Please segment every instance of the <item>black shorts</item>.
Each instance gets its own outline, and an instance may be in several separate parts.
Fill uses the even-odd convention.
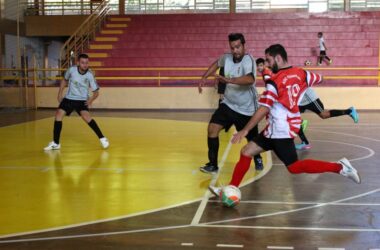
[[[229,128],[233,125],[236,125],[235,126],[238,131],[242,130],[249,121],[251,118],[251,116],[247,116],[234,111],[234,110],[230,109],[226,104],[222,103],[221,103],[218,108],[214,113],[211,118],[210,123],[214,123],[223,126],[223,128]],[[258,128],[257,126],[250,130],[250,131],[246,137],[248,141],[252,141],[254,137],[258,136]]]
[[[326,51],[320,51],[320,56],[326,56],[326,54],[327,56]]]
[[[314,101],[308,104],[303,106],[299,106],[299,109],[301,113],[303,113],[307,110],[309,110],[319,115],[321,113],[324,111],[324,106],[320,99],[319,98]]]
[[[77,100],[72,100],[65,98],[61,101],[61,102],[58,108],[63,110],[65,111],[67,116],[68,116],[75,110],[80,116],[80,112],[84,110],[86,111],[90,111],[89,110],[88,106],[84,103],[87,101]]]
[[[274,152],[281,161],[287,166],[288,166],[297,161],[298,159],[295,146],[294,143],[294,139],[290,138],[282,139],[275,139],[267,138],[262,134],[264,133],[260,133],[260,135],[254,138],[253,141],[254,142],[260,147],[266,151],[273,150]]]

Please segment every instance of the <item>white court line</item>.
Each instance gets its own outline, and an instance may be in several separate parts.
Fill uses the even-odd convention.
[[[267,246],[267,249],[285,249],[292,250],[295,248],[291,246]]]
[[[217,244],[216,247],[225,248],[243,248],[244,246],[245,245],[230,244]]]
[[[186,224],[187,225],[171,226],[166,227],[150,228],[146,229],[130,230],[123,231],[109,232],[104,233],[84,234],[76,235],[60,236],[52,237],[30,238],[25,239],[7,240],[2,240],[1,239],[0,244],[9,243],[31,242],[40,241],[58,240],[67,239],[87,238],[88,237],[100,237],[107,236],[120,235],[138,233],[150,232],[168,230],[186,228],[190,227],[190,225]]]
[[[32,234],[43,233],[53,231],[62,230],[77,227],[90,225],[98,223],[108,222],[118,220],[130,218],[157,212],[190,204],[196,202],[200,201],[200,199],[197,199],[189,201],[182,203],[173,205],[162,208],[154,209],[136,213],[128,215],[104,219],[100,220],[96,220],[88,222],[81,223],[68,225],[66,226],[56,227],[39,230],[30,231],[19,233],[4,235],[0,236],[0,243],[2,243],[1,239],[12,237],[16,237],[28,235]]]
[[[194,243],[181,243],[181,246],[194,246]]]
[[[202,224],[198,224],[200,225],[196,225],[196,227],[209,228],[220,228],[241,229],[250,229],[271,230],[288,230],[309,231],[323,231],[344,232],[374,232],[378,233],[380,232],[380,228],[373,228],[375,229],[369,228],[334,228],[312,227],[292,227],[282,226],[284,227],[278,226],[255,226],[233,225],[220,225]]]
[[[322,247],[324,248],[318,248],[318,250],[345,250],[345,248],[328,248]]]
[[[207,189],[205,195],[204,195],[200,204],[192,220],[191,225],[198,225],[203,214],[207,204],[210,196],[211,196],[211,192]],[[214,187],[219,176],[227,158],[232,146],[232,137],[231,137],[227,146],[224,152],[221,160],[219,164],[219,169],[217,173],[213,175],[209,185]]]
[[[316,204],[318,205],[309,206],[301,208],[288,210],[284,211],[270,213],[252,216],[242,217],[234,219],[221,220],[217,221],[202,223],[202,225],[209,225],[223,223],[231,222],[240,221],[251,219],[261,218],[287,214],[298,212],[311,209],[323,207],[332,204],[343,202],[363,197],[372,194],[376,193],[380,191],[380,188],[379,188],[361,194],[342,199],[334,201],[324,203]]]
[[[353,137],[367,140],[371,141],[380,142],[380,140],[378,139],[367,137],[361,136],[350,134],[340,132],[328,131],[323,130],[319,129],[314,129],[310,128],[309,130],[321,132],[333,134],[343,135],[345,136],[349,136]]]
[[[295,202],[275,201],[255,200],[247,200],[245,201],[240,201],[240,204],[268,204],[287,205],[318,205],[326,203],[327,202]],[[380,203],[330,203],[329,206],[380,206]],[[217,200],[209,200],[210,203],[221,203],[221,201]]]

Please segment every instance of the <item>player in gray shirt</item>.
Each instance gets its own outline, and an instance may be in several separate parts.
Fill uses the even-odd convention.
[[[61,82],[58,94],[58,101],[60,104],[55,116],[54,129],[54,136],[53,141],[49,143],[43,150],[56,150],[60,149],[60,135],[62,128],[62,122],[64,115],[68,116],[75,110],[97,135],[103,148],[109,148],[108,138],[104,137],[96,122],[91,116],[89,112],[89,107],[99,95],[99,87],[96,82],[94,75],[89,69],[89,57],[85,54],[78,55],[78,65],[70,68],[65,72],[64,78]],[[64,88],[68,85],[68,90],[64,98],[63,97]],[[92,96],[90,96],[90,88],[93,92]]]
[[[243,35],[239,33],[233,33],[228,36],[231,53],[225,54],[212,64],[203,76],[198,88],[201,94],[202,88],[205,84],[208,77],[214,74],[218,68],[224,68],[224,76],[219,75],[215,75],[218,81],[226,84],[226,89],[224,93],[224,97],[219,106],[212,116],[208,126],[208,154],[209,162],[199,170],[206,173],[214,173],[218,171],[219,132],[223,129],[235,124],[236,130],[241,130],[247,123],[258,107],[257,100],[257,93],[255,85],[256,71],[256,63],[252,56],[245,53],[245,40]],[[254,157],[255,161],[256,169],[263,169],[263,164],[260,154]],[[247,140],[251,140],[258,135],[258,128],[254,127],[247,136]]]

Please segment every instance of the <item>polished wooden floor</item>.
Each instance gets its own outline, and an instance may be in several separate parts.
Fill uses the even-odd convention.
[[[206,130],[210,112],[155,112],[99,111],[92,113],[111,143],[109,150],[103,150],[89,128],[76,116],[64,119],[62,138],[62,149],[58,152],[45,153],[41,150],[51,138],[53,110],[34,111],[0,111],[0,199],[0,249],[217,249],[221,248],[268,249],[380,249],[380,187],[378,179],[379,171],[377,152],[380,148],[380,115],[375,112],[360,112],[360,123],[355,125],[348,116],[323,121],[311,113],[304,116],[311,121],[307,134],[313,146],[311,150],[299,153],[300,158],[315,158],[334,161],[346,156],[360,172],[363,184],[358,185],[338,175],[290,175],[276,157],[269,154],[264,155],[266,167],[261,173],[251,170],[242,191],[242,203],[234,209],[223,208],[218,201],[209,197],[206,188],[210,182],[225,184],[229,179],[241,145],[227,145],[233,131],[221,134],[220,162],[223,167],[219,176],[210,176],[200,173],[197,169],[206,159]]]

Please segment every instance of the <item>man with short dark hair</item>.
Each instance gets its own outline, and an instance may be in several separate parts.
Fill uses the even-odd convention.
[[[200,94],[207,78],[215,73],[218,68],[224,68],[224,76],[216,75],[216,79],[223,84],[226,84],[224,95],[218,108],[213,114],[208,127],[208,154],[209,162],[199,170],[206,173],[216,173],[218,169],[219,134],[221,130],[229,127],[235,124],[236,130],[241,130],[246,124],[257,108],[257,93],[255,85],[256,71],[256,67],[255,60],[249,55],[245,53],[245,37],[240,33],[233,33],[228,36],[231,53],[225,54],[212,64],[203,76],[198,86]],[[264,167],[260,154],[254,156],[256,169],[260,170]],[[258,133],[258,129],[256,125],[246,136],[247,140],[252,140]]]
[[[68,116],[75,110],[97,135],[103,148],[108,148],[109,144],[108,140],[102,133],[94,119],[90,116],[89,107],[99,95],[99,87],[96,82],[94,75],[89,69],[89,58],[87,54],[80,54],[78,57],[78,65],[70,68],[65,72],[64,78],[61,82],[58,94],[58,101],[60,104],[56,112],[54,126],[53,137],[53,141],[49,143],[47,147],[43,149],[47,151],[60,149],[60,135],[62,128],[62,122],[64,115]],[[63,97],[64,88],[68,85],[68,90],[64,98]],[[93,92],[92,96],[89,95],[89,89],[91,88]]]

